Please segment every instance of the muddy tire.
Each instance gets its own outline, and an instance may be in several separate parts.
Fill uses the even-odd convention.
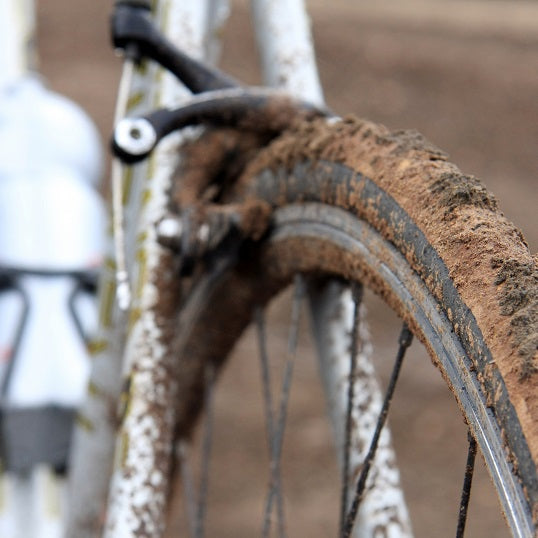
[[[384,298],[424,344],[452,390],[487,462],[514,536],[534,536],[538,525],[538,365],[536,353],[538,340],[538,269],[520,232],[502,215],[493,196],[474,178],[464,175],[439,151],[415,132],[390,132],[382,127],[353,119],[334,122],[315,121],[292,128],[252,159],[225,197],[234,203],[269,204],[273,214],[263,239],[243,242],[241,256],[217,258],[211,265],[211,269],[193,288],[180,318],[181,332],[177,341],[183,364],[180,390],[184,397],[178,409],[180,435],[188,436],[201,407],[202,366],[207,361],[220,363],[251,319],[255,307],[266,302],[300,273],[316,279],[331,277],[361,282]]]

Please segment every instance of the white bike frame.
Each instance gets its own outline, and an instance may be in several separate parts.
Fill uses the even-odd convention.
[[[161,269],[170,265],[169,252],[157,243],[156,229],[166,212],[166,194],[180,155],[178,145],[185,134],[169,136],[144,164],[122,169],[116,163],[114,211],[117,256],[109,255],[101,281],[100,332],[94,346],[96,351],[86,404],[82,410],[76,438],[71,487],[72,506],[67,533],[69,537],[86,538],[98,532],[106,505],[105,536],[127,538],[142,535],[156,538],[162,536],[174,445],[174,421],[172,401],[178,397],[174,378],[177,362],[166,345],[166,315],[173,283],[173,275]],[[265,85],[284,88],[296,96],[320,104],[323,98],[315,61],[309,23],[302,0],[252,0],[254,25],[260,51]],[[349,349],[352,303],[348,293],[336,287],[311,297],[313,324],[318,342],[321,369],[337,439],[343,439],[346,404],[344,394],[349,372]],[[196,58],[210,60],[218,46],[216,35],[227,11],[227,3],[222,0],[199,0],[195,2],[161,0],[154,3],[154,15],[161,29],[175,44]],[[368,494],[361,508],[354,536],[372,536],[375,528],[383,528],[397,536],[411,536],[410,525],[394,465],[389,432],[384,430],[375,464],[378,483]],[[175,105],[189,98],[189,94],[171,75],[145,61],[139,69],[126,63],[119,99],[117,120],[126,113],[136,115],[157,107]],[[355,402],[368,402],[366,412],[353,411],[355,419],[351,444],[355,449],[350,475],[354,476],[367,450],[382,399],[367,351],[369,346],[364,344],[359,363],[359,382]],[[125,403],[119,430],[116,425],[117,401]],[[119,293],[120,306],[115,299],[116,289]]]

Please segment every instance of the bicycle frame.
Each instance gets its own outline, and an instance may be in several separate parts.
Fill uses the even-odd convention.
[[[71,487],[72,508],[68,526],[68,536],[94,536],[108,496],[105,536],[134,536],[143,527],[145,536],[161,536],[165,521],[167,494],[174,451],[174,417],[171,402],[178,397],[174,376],[177,363],[167,347],[169,323],[162,323],[174,310],[174,276],[169,252],[157,243],[156,227],[166,213],[166,194],[179,157],[178,146],[187,134],[169,136],[144,164],[122,170],[115,162],[115,174],[121,184],[114,197],[117,258],[111,252],[103,270],[100,286],[100,332],[93,346],[96,351],[86,404],[82,410],[76,435]],[[252,6],[265,84],[286,89],[292,94],[316,103],[323,102],[308,21],[302,0],[252,0]],[[345,417],[345,402],[338,396],[349,373],[348,349],[352,319],[350,299],[340,288],[311,297],[312,313],[317,336],[321,368],[327,389],[331,417]],[[154,3],[154,15],[163,33],[183,50],[197,58],[212,60],[218,47],[217,32],[227,10],[227,2],[222,0],[191,2],[164,0]],[[123,74],[116,121],[126,113],[136,115],[155,107],[177,105],[190,96],[169,73],[148,62],[137,67],[127,62]],[[364,504],[354,536],[371,535],[374,528],[387,527],[394,516],[402,522],[402,528],[410,529],[396,471]],[[363,430],[365,420],[378,412],[381,399],[367,355],[362,354],[364,385],[371,395],[369,409],[358,417],[352,433],[352,446],[367,446],[368,432]],[[386,476],[389,467],[385,462],[394,458],[390,444],[390,436],[386,430],[377,461],[379,474]],[[339,364],[340,374],[331,378],[327,364]],[[336,432],[344,432],[343,418],[332,423]],[[117,401],[122,405],[119,430],[115,418]],[[111,487],[108,492],[109,472],[112,467]],[[120,306],[114,299],[118,287]],[[352,469],[360,465],[360,453]]]

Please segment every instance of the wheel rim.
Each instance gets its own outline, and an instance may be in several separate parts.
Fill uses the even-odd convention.
[[[427,288],[417,274],[412,271],[402,255],[374,230],[345,211],[315,203],[287,206],[275,211],[273,232],[262,250],[260,266],[265,273],[250,284],[253,288],[266,279],[274,283],[261,302],[265,301],[290,280],[295,272],[311,272],[313,259],[326,273],[361,280],[375,287],[379,287],[379,280],[389,283],[392,293],[386,297],[392,308],[405,318],[410,319],[415,332],[422,336],[435,360],[450,381],[455,395],[469,422],[470,427],[483,453],[497,489],[507,519],[514,536],[533,536],[533,526],[526,499],[521,487],[505,459],[499,427],[488,409],[479,383],[472,371],[472,366],[458,337],[450,331],[452,326]],[[207,288],[202,294],[211,296],[222,275],[227,272],[227,263],[223,263],[207,281]],[[329,243],[341,253],[348,253],[348,257],[336,256],[329,251],[321,260],[319,253]],[[311,252],[300,259],[294,258],[299,241],[302,253]],[[252,306],[260,302],[249,297],[245,301]],[[359,268],[351,262],[358,257],[362,260]],[[280,260],[277,267],[271,266],[268,260]],[[192,321],[193,311],[186,314]],[[187,341],[180,348],[190,346]]]

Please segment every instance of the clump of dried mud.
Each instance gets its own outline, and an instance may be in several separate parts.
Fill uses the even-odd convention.
[[[501,289],[499,302],[502,315],[510,317],[510,323],[512,330],[514,342],[522,361],[522,376],[526,377],[538,371],[536,356],[538,349],[538,268],[535,263],[522,263],[516,259],[510,258],[505,260],[497,259],[492,260],[492,268],[498,270],[495,282]]]
[[[438,179],[433,182],[431,189],[434,193],[440,194],[440,202],[446,209],[446,213],[452,213],[454,209],[462,205],[472,205],[493,210],[498,208],[497,202],[493,195],[485,188],[477,178],[459,173],[453,172],[442,173]]]

